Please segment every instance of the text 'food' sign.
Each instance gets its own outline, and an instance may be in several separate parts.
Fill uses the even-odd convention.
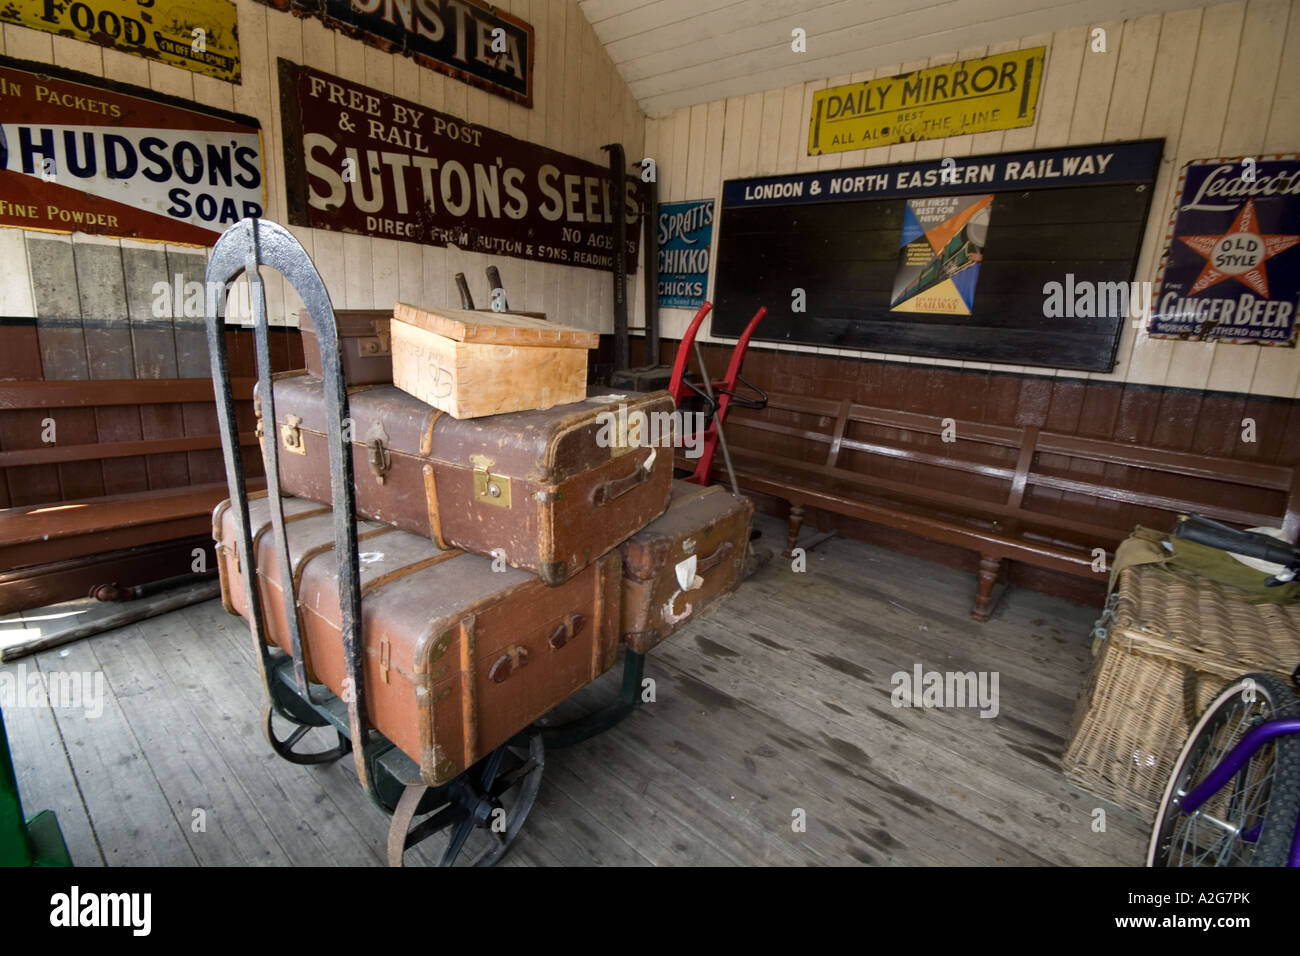
[[[628,176],[622,195],[612,196],[606,167],[520,140],[394,96],[280,59],[279,64],[290,223],[299,225],[442,246],[450,244],[470,251],[607,270],[613,270],[613,202],[625,202],[628,268],[635,266],[639,241],[639,181]]]
[[[1153,337],[1220,342],[1294,346],[1300,298],[1300,156],[1257,160],[1253,158],[1195,161],[1185,166],[1149,330]]]
[[[660,308],[698,308],[706,299],[714,215],[714,199],[662,204],[659,208],[658,236],[659,250],[658,300]]]
[[[268,6],[318,18],[328,26],[385,51],[408,55],[421,64],[531,108],[534,59],[534,29],[529,23],[477,0],[258,0]]]
[[[143,90],[45,66],[0,57],[0,225],[61,232],[75,232],[211,246],[226,227],[242,218],[262,215],[265,203],[259,127],[254,119],[183,105]]]
[[[1046,48],[1036,47],[818,91],[814,95],[808,142],[809,156],[1033,125]]]
[[[0,20],[107,47],[233,82],[240,80],[240,67],[236,5],[228,0],[6,0],[0,8]]]

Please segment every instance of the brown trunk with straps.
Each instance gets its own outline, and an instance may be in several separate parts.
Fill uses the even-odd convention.
[[[385,384],[392,382],[392,359],[390,326],[393,314],[391,310],[339,310],[334,312],[341,359],[341,369],[344,381],[348,385]],[[309,374],[319,377],[323,374],[318,340],[308,310],[299,311],[299,329],[301,333],[305,363]]]
[[[660,447],[646,447],[650,435],[628,437],[626,424],[640,420],[668,423],[675,404],[668,392],[595,397],[575,404],[459,421],[390,386],[361,386],[348,389],[358,515],[431,538],[440,545],[460,547],[536,573],[549,586],[559,585],[663,513],[668,503],[673,467],[671,434],[661,435]],[[324,398],[319,379],[303,375],[277,376],[274,385],[281,484],[283,492],[323,503],[331,500]]]
[[[680,626],[713,610],[738,584],[742,576],[753,511],[751,499],[734,497],[721,486],[702,487],[688,482],[674,481],[668,511],[622,545],[623,569],[621,628],[622,641],[633,651],[646,652],[674,632]]]
[[[447,782],[608,669],[617,657],[619,571],[617,554],[609,554],[558,587],[548,588],[527,572],[509,568],[494,570],[492,561],[456,549],[440,550],[425,538],[372,522],[358,521],[362,600],[360,626],[368,717],[370,723],[416,762],[428,786]],[[339,586],[332,511],[305,500],[285,498],[284,512],[305,660],[310,666],[310,678],[343,697],[346,673],[340,630]],[[289,653],[290,640],[266,497],[250,499],[249,511],[267,641]],[[228,610],[247,617],[242,568],[236,557],[236,521],[227,501],[214,514],[223,600]]]

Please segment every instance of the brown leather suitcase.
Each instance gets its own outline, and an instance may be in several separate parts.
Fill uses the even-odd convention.
[[[668,505],[672,476],[672,399],[668,392],[599,397],[563,406],[459,421],[389,385],[348,389],[358,515],[486,556],[503,557],[507,564],[535,572],[548,586],[560,584],[660,515]],[[282,491],[321,503],[331,501],[323,389],[319,379],[304,375],[277,376],[274,385]],[[643,423],[641,431],[626,424]]]
[[[342,374],[347,385],[386,384],[392,382],[392,360],[390,327],[393,310],[335,310],[335,318],[342,362]],[[305,363],[309,374],[319,377],[323,374],[318,340],[308,310],[304,309],[299,311],[299,330],[301,334]]]
[[[553,589],[520,569],[493,570],[493,562],[457,549],[439,550],[430,540],[375,523],[359,521],[358,530],[362,600],[360,619],[368,718],[370,723],[418,764],[425,784],[444,784],[608,669],[617,657],[619,578],[618,553],[611,553]],[[332,512],[306,500],[285,498],[286,527],[305,653],[312,679],[342,697],[345,678]],[[288,652],[290,641],[266,497],[251,498],[249,510],[267,641]],[[247,617],[243,573],[235,556],[237,535],[230,502],[223,502],[213,514],[223,598],[227,609]]]
[[[751,499],[735,497],[721,486],[704,487],[684,481],[674,481],[668,511],[621,545],[623,572],[620,631],[623,643],[636,652],[645,653],[686,623],[712,611],[740,583],[749,539],[753,507]]]

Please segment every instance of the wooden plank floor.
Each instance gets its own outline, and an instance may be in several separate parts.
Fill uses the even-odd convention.
[[[650,654],[646,670],[656,696],[615,729],[575,748],[549,752],[539,799],[506,865],[695,865],[1138,865],[1147,828],[1138,816],[1070,786],[1058,769],[1074,701],[1089,664],[1088,635],[1097,610],[1013,588],[986,625],[969,620],[974,576],[858,542],[833,538],[808,555],[807,571],[795,574],[778,556],[711,618],[696,622]],[[360,791],[349,759],[323,769],[290,765],[272,755],[257,724],[262,695],[246,625],[210,601],[1,667],[20,685],[36,671],[103,675],[102,708],[16,704],[3,711],[26,810],[54,809],[78,865],[361,865],[382,863],[388,818]],[[892,673],[922,669],[998,672],[999,713],[985,720],[974,709],[898,708],[891,705]],[[618,668],[552,715],[561,720],[615,694]],[[783,524],[759,516],[767,543],[783,541]],[[409,854],[408,863],[431,862],[436,845]],[[1105,832],[1094,832],[1094,809],[1105,809]]]

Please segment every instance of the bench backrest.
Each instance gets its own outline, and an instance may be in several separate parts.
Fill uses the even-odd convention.
[[[18,506],[179,487],[222,480],[224,474],[210,378],[104,380],[0,381],[0,469],[13,478],[7,483],[8,500],[0,504]],[[251,402],[253,379],[235,381],[236,393],[249,399],[241,402],[241,445],[257,445]]]
[[[742,460],[767,461],[798,472],[871,491],[933,502],[936,506],[979,510],[994,519],[1112,545],[1139,523],[1168,528],[1173,514],[1195,512],[1243,526],[1282,526],[1293,542],[1300,531],[1300,469],[1261,462],[1144,447],[1114,441],[1053,433],[1030,426],[1008,426],[956,420],[841,401],[769,393],[768,408],[760,413],[736,408],[728,422],[728,437]]]

